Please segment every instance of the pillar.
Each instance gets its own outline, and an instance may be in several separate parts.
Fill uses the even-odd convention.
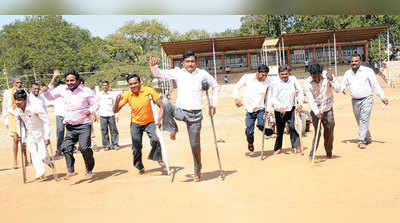
[[[342,60],[342,54],[341,51],[342,53],[341,46],[341,45],[338,45],[338,60],[340,64]]]
[[[365,62],[368,62],[368,52],[369,44],[370,43],[366,42],[364,48]]]
[[[225,54],[222,54],[221,57],[221,64],[223,70],[225,66]]]
[[[313,62],[314,62],[318,61],[316,59],[316,49],[317,48],[313,47]]]
[[[247,56],[248,66],[248,70],[252,69],[251,68],[251,64],[250,61],[251,63],[250,58],[250,54],[248,51]]]
[[[290,65],[290,51],[291,50],[287,49],[287,65]]]

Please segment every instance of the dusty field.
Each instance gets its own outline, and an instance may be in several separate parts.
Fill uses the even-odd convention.
[[[7,138],[5,127],[1,124],[0,169],[0,200],[1,222],[157,222],[376,222],[380,221],[397,222],[400,206],[400,142],[398,128],[400,124],[400,89],[385,89],[391,103],[383,113],[381,102],[376,98],[370,125],[374,141],[366,150],[359,150],[353,140],[357,137],[357,129],[351,108],[350,97],[336,94],[335,111],[336,126],[335,131],[334,158],[313,166],[307,161],[306,157],[289,153],[272,156],[272,150],[275,138],[266,140],[266,159],[260,162],[259,151],[254,158],[247,155],[247,145],[244,134],[244,110],[234,107],[228,87],[224,85],[216,115],[217,138],[226,141],[219,144],[223,167],[226,175],[225,182],[218,179],[218,168],[210,121],[207,114],[203,121],[202,140],[203,181],[198,183],[192,182],[193,163],[186,131],[183,124],[175,142],[165,137],[168,148],[169,162],[175,173],[168,177],[162,174],[157,164],[148,160],[143,160],[147,171],[146,176],[139,176],[132,164],[129,133],[129,115],[127,109],[123,110],[119,123],[121,151],[95,152],[96,166],[94,170],[95,177],[88,181],[84,179],[84,165],[80,154],[77,155],[76,169],[79,174],[70,181],[55,181],[51,179],[41,182],[33,182],[34,171],[32,167],[28,167],[28,184],[22,184],[21,169],[9,169],[12,164],[11,139]],[[59,175],[65,175],[65,162],[62,158],[56,162]],[[303,139],[307,155],[310,150],[312,133]],[[261,151],[261,132],[256,132],[256,150]],[[144,136],[144,157],[149,151],[148,136]],[[284,135],[284,148],[290,148],[289,135]],[[321,156],[325,155],[324,149],[320,146],[317,155]],[[97,123],[97,143],[100,144],[99,127]]]

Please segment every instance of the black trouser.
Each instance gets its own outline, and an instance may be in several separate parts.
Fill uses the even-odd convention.
[[[116,128],[115,116],[100,116],[100,123],[101,127],[102,141],[103,147],[119,146],[118,145],[119,137],[119,133],[117,127]],[[111,145],[110,142],[109,132],[110,130],[111,136]]]
[[[330,109],[330,110],[323,113],[322,118],[322,123],[324,130],[324,145],[327,157],[332,157],[333,144],[334,136],[334,130],[335,122],[334,118],[333,109]],[[314,148],[315,140],[315,136],[317,133],[317,129],[318,119],[316,115],[312,112],[311,113],[313,126],[315,131],[314,134],[314,139],[312,143],[312,148]],[[320,131],[319,134],[317,138],[318,139],[316,143],[317,143],[316,148],[317,148],[319,144],[320,134],[321,136]],[[310,157],[314,156],[313,155],[313,151],[311,148]]]
[[[85,124],[81,124],[75,125],[66,124],[66,135],[62,146],[62,150],[65,156],[67,168],[70,173],[74,172],[74,166],[75,160],[73,154],[74,145],[79,141],[79,149],[83,157],[85,164],[87,173],[91,173],[95,165],[95,161],[93,156],[93,152],[91,148],[91,126],[90,122]]]
[[[143,132],[146,132],[150,140],[151,148],[151,150],[149,154],[148,159],[156,161],[162,161],[161,146],[158,138],[155,132],[155,126],[154,122],[149,123],[145,125],[139,125],[132,122],[131,121],[130,129],[132,141],[133,159],[133,165],[139,170],[143,170],[144,168],[142,161],[142,146],[143,148],[142,142]]]
[[[280,112],[276,111],[275,110],[275,115],[277,131],[277,135],[275,144],[274,149],[275,151],[281,149],[282,147],[283,135],[286,122],[289,124],[290,140],[291,140],[292,148],[298,148],[300,144],[299,137],[298,133],[296,132],[295,125],[295,108],[293,107],[290,111],[286,111],[283,116]]]
[[[65,129],[65,124],[63,123],[64,117],[62,116],[56,116],[56,130],[57,146],[57,150],[62,150],[62,144],[64,139]]]

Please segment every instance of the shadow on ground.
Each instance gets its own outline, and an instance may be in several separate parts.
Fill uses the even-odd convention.
[[[359,142],[359,140],[357,139],[348,139],[346,140],[342,140],[341,142],[346,144],[349,143],[358,144]],[[372,140],[372,143],[387,143],[384,141]]]
[[[201,180],[202,181],[206,181],[218,178],[220,178],[220,171],[218,170],[214,170],[216,171],[206,172],[202,173]],[[188,174],[184,176],[188,178],[188,179],[181,182],[192,182],[194,181],[193,176],[193,174]],[[237,172],[237,170],[234,170],[230,171],[227,170],[223,171],[225,177],[224,180],[225,180],[227,176]]]
[[[115,169],[117,170],[107,171],[95,172],[93,173],[93,177],[89,179],[83,179],[76,182],[71,185],[75,185],[80,184],[85,182],[90,183],[97,182],[95,181],[106,179],[106,178],[118,176],[124,174],[128,172],[129,171],[125,170]]]

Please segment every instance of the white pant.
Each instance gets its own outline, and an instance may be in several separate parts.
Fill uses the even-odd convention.
[[[45,171],[45,165],[43,161],[47,156],[48,158],[48,153],[43,138],[39,139],[34,139],[28,136],[27,142],[27,146],[31,154],[32,162],[34,168],[36,172],[36,174],[35,178],[37,178],[43,175]]]

